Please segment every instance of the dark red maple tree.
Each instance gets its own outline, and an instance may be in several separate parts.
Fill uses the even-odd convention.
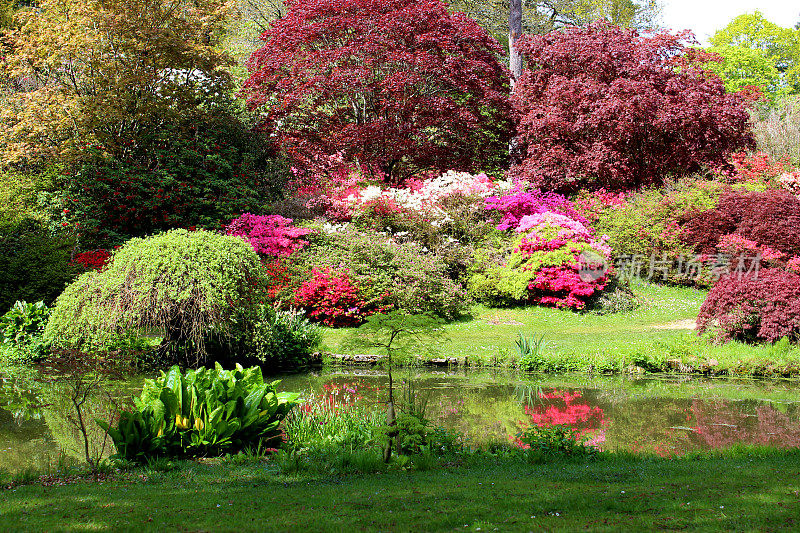
[[[726,93],[722,80],[699,66],[700,55],[707,60],[709,55],[685,46],[693,37],[687,31],[674,36],[665,32],[644,35],[600,21],[584,27],[571,27],[539,36],[524,36],[518,46],[526,61],[526,69],[515,87],[512,100],[522,152],[522,161],[511,172],[543,188],[570,193],[580,188],[622,189],[660,182],[665,176],[689,173],[704,165],[723,165],[731,152],[754,144],[748,125],[747,98],[743,95]]]
[[[395,182],[416,169],[477,170],[502,157],[510,137],[509,71],[496,58],[503,53],[497,42],[473,20],[460,13],[450,13],[441,0],[289,0],[287,14],[260,36],[265,45],[251,55],[247,63],[250,74],[242,89],[250,108],[263,111],[262,127],[270,131],[277,146],[294,159],[306,163],[318,156],[340,154],[348,161],[378,169]]]

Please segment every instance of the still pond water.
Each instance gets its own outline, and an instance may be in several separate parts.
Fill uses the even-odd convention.
[[[579,429],[590,443],[604,450],[629,450],[671,455],[741,443],[796,447],[800,445],[800,383],[793,381],[767,381],[687,378],[556,376],[530,375],[498,371],[411,371],[395,371],[396,394],[405,388],[427,402],[426,416],[433,424],[456,430],[477,443],[512,440],[520,430],[530,425],[568,424]],[[69,395],[70,389],[64,380],[32,375],[30,370],[0,370],[0,468],[13,472],[29,466],[43,468],[58,461],[77,462],[82,455],[82,444]],[[385,400],[389,380],[384,372],[349,368],[326,370],[308,374],[280,376],[282,390],[304,391],[316,401],[361,402],[376,404]],[[94,418],[107,418],[111,407],[108,401],[93,397],[86,403],[86,417],[92,426]],[[143,376],[114,384],[112,393],[119,398],[128,398],[140,388]],[[94,444],[102,444],[100,430],[93,431]]]

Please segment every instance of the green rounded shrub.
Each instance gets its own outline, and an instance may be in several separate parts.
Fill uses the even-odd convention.
[[[293,256],[291,280],[280,296],[291,302],[296,288],[310,278],[312,269],[322,270],[326,268],[336,271],[347,269],[349,278],[357,289],[359,299],[373,306],[389,306],[411,314],[430,313],[449,319],[466,313],[469,301],[465,291],[460,284],[449,277],[449,267],[439,255],[414,242],[399,243],[392,239],[373,232],[362,232],[349,227],[320,238],[310,246]]]
[[[107,267],[99,272],[87,272],[70,285],[58,299],[43,337],[57,347],[87,349],[91,350],[103,347],[116,335],[134,330],[160,333],[164,338],[160,350],[163,355],[189,362],[196,362],[206,357],[208,340],[215,347],[227,345],[233,347],[243,328],[249,325],[262,297],[264,283],[262,266],[257,255],[247,242],[239,238],[203,231],[173,230],[150,237],[132,239],[114,253]]]
[[[250,355],[256,359],[258,363],[272,368],[285,369],[292,369],[307,366],[321,342],[321,333],[318,326],[310,322],[301,311],[291,310],[276,310],[270,306],[263,305],[259,307],[258,317],[255,322],[251,339],[252,349]]]

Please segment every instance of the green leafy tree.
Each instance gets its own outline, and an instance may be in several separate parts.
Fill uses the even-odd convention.
[[[435,316],[426,314],[410,315],[400,311],[393,311],[386,314],[375,314],[368,317],[366,322],[345,339],[343,345],[344,349],[361,350],[378,350],[386,355],[385,362],[389,377],[389,393],[387,405],[387,424],[391,429],[397,425],[397,419],[395,411],[394,388],[392,373],[393,365],[405,363],[426,352],[431,353],[435,352],[435,345],[443,341],[445,337],[442,327],[444,322]],[[390,458],[394,439],[397,435],[397,431],[390,430],[387,434],[389,438],[384,454],[384,460],[388,462]]]
[[[767,55],[766,51],[756,48],[749,48],[742,46],[723,45],[710,48],[710,50],[720,56],[720,62],[713,61],[706,63],[706,68],[717,75],[724,81],[726,90],[730,92],[736,92],[754,87],[759,88],[766,97],[773,101],[777,97],[787,94],[790,90],[785,84],[782,76],[775,64],[774,58]]]
[[[800,91],[800,29],[785,28],[769,21],[760,11],[754,13],[741,15],[732,20],[726,27],[720,30],[710,39],[712,46],[711,51],[718,52],[729,64],[740,66],[730,70],[732,77],[740,76],[752,65],[749,77],[762,80],[759,86],[769,88],[768,78],[764,78],[763,65],[765,57],[781,75],[781,84],[795,92]],[[744,49],[757,52],[748,54],[744,52],[733,52],[732,49]]]
[[[45,0],[34,10],[22,10],[17,13],[19,28],[11,34],[11,52],[2,65],[2,77],[13,81],[14,90],[5,100],[0,115],[0,164],[36,162],[45,159],[74,160],[88,143],[98,145],[116,157],[123,158],[139,148],[137,141],[175,123],[198,126],[216,110],[215,97],[232,92],[231,77],[227,70],[232,59],[217,47],[229,13],[228,6],[221,0],[194,2],[187,0]]]

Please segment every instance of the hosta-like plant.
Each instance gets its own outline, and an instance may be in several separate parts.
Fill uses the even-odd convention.
[[[96,421],[113,439],[118,457],[131,460],[143,460],[152,456],[206,456],[238,451],[246,447],[274,448],[281,444],[280,422],[297,403],[298,393],[276,393],[277,381],[265,384],[260,367],[244,369],[238,364],[234,370],[225,370],[217,363],[213,369],[203,368],[182,373],[179,367],[175,366],[154,380],[146,380],[141,395],[134,399],[135,410],[122,412],[116,428],[103,421]]]

